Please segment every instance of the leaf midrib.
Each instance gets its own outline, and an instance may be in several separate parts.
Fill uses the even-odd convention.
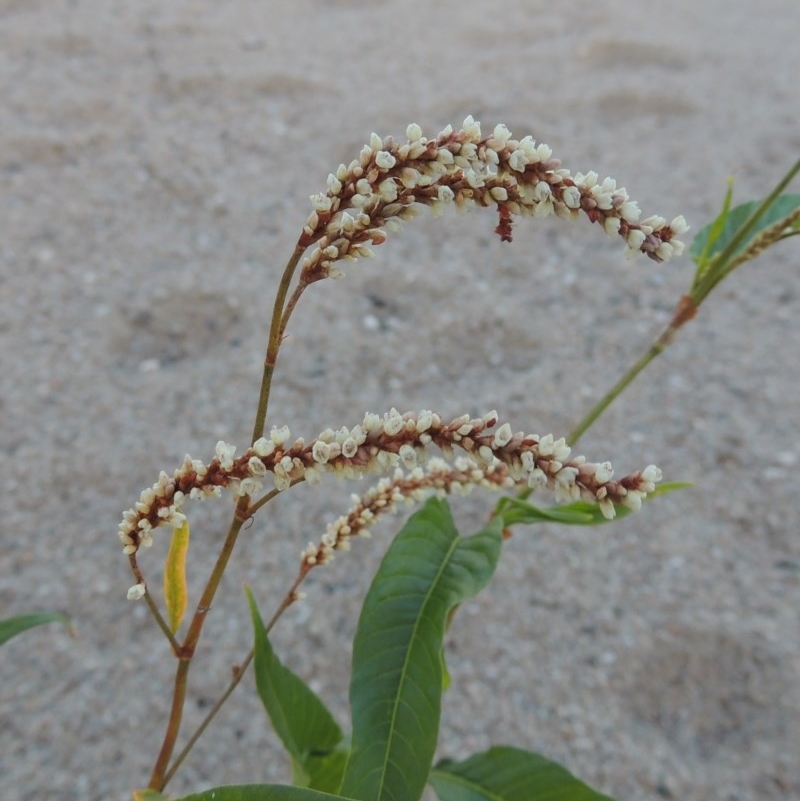
[[[424,617],[423,613],[427,607],[452,557],[460,542],[461,537],[457,535],[454,539],[434,578],[430,583],[429,590],[425,595],[425,599],[415,620],[404,661],[392,711],[389,737],[386,744],[378,789],[378,798],[381,799],[389,762],[389,755],[392,750],[391,746],[396,734],[395,722],[397,717],[403,687],[408,673],[408,666],[412,649],[411,645],[414,641],[420,622]]]

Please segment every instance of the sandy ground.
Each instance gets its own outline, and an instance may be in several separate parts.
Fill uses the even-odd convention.
[[[122,799],[145,782],[163,731],[173,663],[144,606],[124,600],[131,579],[115,533],[119,515],[159,473],[176,467],[186,452],[208,459],[218,438],[244,446],[249,434],[275,281],[327,172],[354,156],[371,131],[401,136],[412,120],[432,134],[469,114],[549,143],[569,168],[614,175],[649,214],[684,215],[697,229],[712,215],[733,172],[741,200],[764,194],[800,152],[796,0],[672,3],[373,0],[117,2],[0,1],[0,445],[4,459],[0,559],[0,615],[51,607],[71,613],[80,634],[75,641],[53,626],[4,646],[0,663],[0,774],[6,799]],[[541,750],[618,799],[800,799],[800,516],[793,479],[798,463],[798,246],[790,242],[724,285],[678,342],[583,440],[580,451],[627,472],[656,460],[669,478],[694,481],[695,489],[661,500],[625,523],[597,531],[521,529],[509,543],[495,584],[461,614],[450,638],[452,686],[445,703],[442,754],[460,757],[499,741]],[[497,409],[516,429],[563,434],[662,327],[693,272],[688,258],[668,266],[626,261],[620,246],[587,223],[521,223],[511,246],[495,240],[493,214],[417,220],[339,282],[317,284],[297,312],[281,362],[271,419],[308,438],[327,426],[357,423],[366,410],[433,408],[446,415]],[[328,484],[282,497],[240,542],[193,670],[186,728],[198,722],[250,645],[242,582],[251,583],[265,611],[281,597],[301,547],[346,507],[355,488]],[[309,581],[307,598],[274,633],[280,652],[346,720],[349,644],[360,599],[396,521]],[[180,794],[220,783],[289,778],[248,678],[168,789]],[[193,507],[193,590],[203,578],[230,507],[226,501]],[[155,586],[167,543],[164,536],[141,563]],[[465,522],[485,513],[494,499],[479,496],[457,506]]]

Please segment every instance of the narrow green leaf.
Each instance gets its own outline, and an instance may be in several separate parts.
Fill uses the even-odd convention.
[[[608,522],[602,515],[597,504],[580,501],[560,506],[538,507],[527,501],[517,498],[505,498],[498,507],[506,527],[518,524],[547,523],[559,523],[569,525],[593,525]]]
[[[458,536],[446,501],[433,498],[408,520],[385,556],[364,601],[355,638],[350,696],[353,722],[352,747],[341,790],[346,795],[365,801],[417,801],[422,793],[437,742],[443,681],[441,653],[448,609],[479,592],[490,581],[500,555],[502,522],[496,517],[486,529],[467,539]]]
[[[338,798],[344,801],[353,801],[343,796],[321,792],[307,788],[273,784],[263,784],[261,785],[237,785],[220,787],[183,797],[173,801],[333,801]]]
[[[555,523],[570,525],[601,525],[612,521],[603,516],[598,504],[582,501],[550,507],[539,507],[519,498],[509,497],[502,500],[498,505],[498,511],[506,528],[516,524]],[[666,482],[656,486],[655,490],[647,495],[647,500],[681,489],[693,486],[688,482]],[[629,508],[619,504],[615,506],[616,512],[615,520],[623,519],[632,512]]]
[[[763,200],[755,200],[736,206],[725,215],[722,231],[718,231],[719,219],[701,229],[693,241],[690,250],[690,256],[702,268],[703,260],[707,261],[724,249],[763,202]],[[731,255],[732,258],[744,251],[761,231],[780,221],[800,206],[800,194],[785,194],[777,198],[769,206]]]
[[[563,767],[537,754],[508,746],[497,746],[461,762],[444,760],[437,764],[430,774],[430,783],[441,801],[612,801],[609,797],[594,790],[576,778]]]
[[[70,634],[74,634],[70,620],[66,615],[54,612],[40,612],[19,615],[11,618],[0,620],[0,646],[13,637],[31,628],[52,622],[60,622],[66,625]]]
[[[343,740],[343,734],[325,705],[300,677],[282,664],[272,648],[252,593],[249,587],[245,587],[254,628],[254,665],[257,690],[274,728],[292,759],[294,782],[299,785],[331,789],[338,786],[345,755],[336,750]]]
[[[690,255],[698,266],[698,276],[704,272],[709,262],[712,248],[716,244],[724,229],[732,203],[733,195],[733,178],[729,177],[728,185],[720,214],[696,236],[690,248]],[[699,241],[701,233],[707,230],[703,243]]]
[[[173,635],[178,631],[186,611],[188,600],[188,595],[186,575],[186,558],[189,546],[190,532],[187,518],[180,527],[173,530],[165,565],[164,578],[164,595],[167,612],[167,618]]]
[[[675,491],[685,489],[690,489],[695,485],[691,482],[681,481],[674,481],[672,482],[666,482],[658,484],[653,492],[648,494],[646,500],[650,500]]]

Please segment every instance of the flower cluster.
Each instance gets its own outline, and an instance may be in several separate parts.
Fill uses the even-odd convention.
[[[341,274],[334,264],[342,260],[351,260],[371,255],[370,245],[382,244],[391,230],[415,215],[418,206],[428,206],[436,214],[452,203],[461,212],[476,206],[496,206],[500,217],[496,231],[503,241],[512,241],[512,215],[546,216],[552,214],[574,220],[581,212],[608,233],[621,235],[630,251],[644,253],[659,262],[681,254],[685,244],[677,238],[689,229],[682,215],[669,222],[655,215],[641,220],[639,207],[611,177],[601,180],[595,172],[571,174],[553,157],[549,146],[537,143],[529,136],[515,141],[505,125],[497,125],[490,136],[482,136],[480,125],[470,115],[458,131],[449,126],[433,139],[425,138],[419,125],[409,125],[406,132],[407,142],[401,144],[373,133],[357,159],[328,176],[326,192],[310,196],[313,208],[297,245],[304,249],[315,245],[303,263],[301,282],[305,284]]]
[[[476,487],[495,489],[514,487],[515,482],[511,477],[507,466],[497,461],[492,465],[480,466],[466,457],[459,457],[452,465],[441,458],[430,459],[424,468],[418,467],[407,473],[400,468],[396,469],[393,478],[383,478],[362,496],[352,495],[353,506],[348,513],[329,524],[319,544],[310,543],[301,553],[301,564],[306,568],[326,564],[332,560],[336,550],[349,550],[351,537],[369,537],[369,530],[379,516],[394,512],[400,503],[406,504],[422,499],[433,491],[440,494],[466,494]]]
[[[477,419],[464,415],[447,422],[431,411],[401,414],[395,408],[382,416],[370,413],[354,428],[326,429],[307,445],[302,438],[292,442],[288,427],[273,428],[268,438],[260,438],[243,455],[236,457],[234,447],[219,441],[215,457],[208,465],[187,457],[171,478],[162,472],[157,483],[142,492],[139,502],[124,514],[118,532],[127,555],[152,543],[152,530],[167,523],[177,528],[185,519],[181,508],[186,498],[201,498],[218,495],[225,486],[237,496],[253,496],[261,491],[268,475],[277,491],[283,491],[299,481],[317,482],[325,472],[342,478],[358,478],[371,473],[386,473],[398,467],[411,471],[426,463],[430,445],[437,447],[447,459],[456,449],[469,459],[463,475],[475,468],[492,484],[491,471],[502,465],[510,482],[535,489],[549,488],[559,501],[583,499],[599,503],[602,513],[610,519],[615,516],[615,503],[638,509],[644,497],[662,477],[655,465],[617,480],[609,463],[591,463],[581,456],[572,457],[564,439],[513,432],[508,422],[498,426],[498,415],[493,411]]]

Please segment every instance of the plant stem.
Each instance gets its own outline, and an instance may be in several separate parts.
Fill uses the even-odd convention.
[[[208,726],[240,682],[254,657],[254,651],[252,648],[245,658],[234,670],[233,677],[225,690],[209,711],[163,777],[162,788],[168,783]],[[296,593],[297,589],[307,575],[311,568],[304,565],[279,606],[265,627],[266,634],[270,632],[282,614],[296,599]]]
[[[252,648],[241,664],[236,669],[233,678],[224,692],[216,702],[175,759],[163,778],[162,788],[169,782],[210,723],[238,685],[253,658],[254,652]]]
[[[276,294],[271,321],[267,348],[257,410],[251,440],[251,444],[260,438],[263,434],[268,407],[273,375],[282,339],[291,309],[288,314],[284,315],[284,306],[293,275],[305,249],[298,244],[286,265]]]
[[[178,651],[179,662],[176,672],[170,715],[161,748],[150,778],[149,788],[161,791],[164,787],[166,771],[178,736],[186,694],[186,686],[190,664],[207,615],[211,608],[215,594],[233,550],[239,531],[248,517],[248,499],[245,495],[239,501],[225,541],[198,603],[191,624],[184,640]]]
[[[243,496],[238,502],[225,541],[198,603],[191,623],[183,643],[176,650],[179,662],[176,672],[170,715],[161,748],[152,772],[149,785],[151,789],[162,790],[193,745],[207,723],[195,734],[168,773],[168,768],[180,728],[185,700],[189,667],[206,618],[244,522],[252,515],[248,496]],[[303,289],[297,287],[288,305],[286,300],[294,273],[305,250],[298,243],[284,269],[275,298],[260,390],[251,443],[262,437],[266,419],[273,375],[285,328]],[[237,683],[238,678],[213,709],[208,721],[215,715]],[[275,495],[270,495],[255,506],[259,508]]]
[[[161,748],[152,772],[148,786],[149,789],[162,790],[165,784],[164,774],[173,750],[179,731],[186,694],[188,674],[190,663],[190,658],[180,658],[175,678],[172,703],[166,731]]]
[[[653,342],[647,351],[639,357],[617,383],[613,386],[568,435],[566,439],[570,445],[574,445],[586,431],[603,413],[611,404],[655,358],[670,345],[678,331],[683,325],[694,317],[697,311],[697,306],[689,296],[683,296],[677,306],[672,319],[669,324],[664,330]]]

